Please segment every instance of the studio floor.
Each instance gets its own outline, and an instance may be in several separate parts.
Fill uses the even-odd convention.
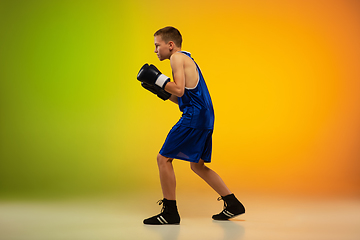
[[[113,197],[62,200],[34,201],[0,201],[0,240],[7,240],[140,240],[248,240],[360,240],[360,199],[337,197],[328,198],[271,196],[247,195],[241,199],[246,208],[246,213],[230,221],[212,221],[211,215],[222,211],[222,203],[206,196],[201,196],[195,199],[185,196],[178,198],[180,214],[182,218],[180,225],[157,226],[148,226],[141,224],[144,218],[157,214],[160,210],[160,206],[156,204],[157,199],[152,196],[147,197],[141,196],[135,197],[143,201],[135,201],[129,198]]]

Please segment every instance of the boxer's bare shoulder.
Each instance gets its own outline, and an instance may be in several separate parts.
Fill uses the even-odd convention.
[[[182,68],[185,80],[185,87],[190,89],[195,88],[197,84],[199,79],[199,75],[197,69],[197,68],[193,60],[188,56],[179,51],[175,53],[170,57],[170,61],[172,68],[173,69]]]

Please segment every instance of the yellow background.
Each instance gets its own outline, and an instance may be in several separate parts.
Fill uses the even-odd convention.
[[[154,63],[165,75],[172,76],[168,60],[160,63],[154,53],[153,33],[160,28],[171,25],[177,27],[183,35],[183,50],[189,51],[202,69],[211,94],[215,110],[215,130],[213,138],[213,159],[209,166],[219,173],[232,190],[240,193],[248,191],[274,193],[327,194],[359,194],[360,168],[360,3],[352,0],[308,1],[293,0],[217,1],[107,1],[42,1],[0,1],[0,96],[1,100],[0,171],[0,196],[21,198],[115,193],[127,195],[136,192],[152,191],[161,196],[157,172],[156,156],[168,132],[181,115],[177,106],[168,101],[164,102],[142,88],[135,77],[143,63]],[[175,165],[179,189],[190,191],[211,191],[190,169],[186,162],[176,161]]]

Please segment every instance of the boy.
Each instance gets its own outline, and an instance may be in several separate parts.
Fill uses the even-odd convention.
[[[157,31],[154,35],[155,51],[160,61],[169,59],[171,65],[173,77],[173,82],[159,71],[155,66],[146,64],[141,68],[138,74],[137,79],[142,82],[142,86],[148,90],[156,94],[164,100],[168,99],[177,104],[183,113],[181,118],[170,131],[157,157],[157,161],[163,195],[163,199],[159,203],[164,205],[161,213],[157,215],[144,220],[144,224],[152,224],[156,225],[167,224],[180,224],[180,217],[177,209],[175,192],[176,182],[172,163],[173,159],[180,159],[190,162],[191,169],[207,183],[222,197],[218,198],[224,200],[224,210],[218,214],[211,216],[215,220],[227,220],[245,212],[245,208],[228,188],[218,174],[206,166],[205,162],[209,163],[211,160],[212,142],[212,137],[214,122],[214,114],[212,102],[205,82],[199,67],[191,57],[190,53],[181,50],[182,37],[179,31],[173,27],[166,27]]]

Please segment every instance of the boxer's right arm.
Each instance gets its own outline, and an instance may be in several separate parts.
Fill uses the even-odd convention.
[[[171,101],[175,103],[176,104],[178,104],[178,97],[174,95],[171,95],[169,99]]]

